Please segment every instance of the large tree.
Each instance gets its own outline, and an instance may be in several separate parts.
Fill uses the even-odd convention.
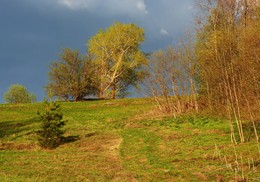
[[[77,101],[82,99],[87,95],[92,93],[92,80],[93,66],[89,57],[80,55],[78,51],[69,49],[63,49],[63,53],[59,55],[61,56],[58,61],[52,63],[50,67],[49,78],[50,82],[47,87],[48,92],[51,92],[51,94],[65,100],[72,100]]]
[[[143,74],[140,74],[142,71],[141,67],[147,63],[147,61],[144,55],[140,49],[140,45],[144,40],[144,30],[136,25],[132,24],[115,23],[104,31],[100,30],[95,36],[90,39],[87,45],[89,53],[93,57],[97,70],[96,74],[97,78],[96,83],[96,88],[98,91],[98,97],[100,98],[109,97],[114,99],[116,95],[120,95],[129,86],[134,85],[141,79]]]

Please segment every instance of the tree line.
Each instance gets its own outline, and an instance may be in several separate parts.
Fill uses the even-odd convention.
[[[86,46],[88,50],[86,54],[82,54],[77,50],[73,50],[69,48],[64,48],[60,54],[58,60],[51,62],[49,73],[49,84],[45,87],[48,94],[56,97],[60,100],[70,101],[68,100],[77,101],[84,100],[85,98],[90,96],[99,98],[100,99],[113,99],[127,96],[130,87],[138,87],[138,85],[144,78],[146,74],[144,67],[148,64],[148,60],[144,53],[141,51],[140,46],[144,39],[144,30],[136,25],[134,24],[127,24],[116,22],[105,30],[101,30],[87,42]],[[30,94],[24,86],[17,84],[11,86],[5,95],[5,101],[8,103],[29,103],[35,101],[35,98],[28,98]]]

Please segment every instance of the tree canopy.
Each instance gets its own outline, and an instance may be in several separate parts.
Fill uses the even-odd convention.
[[[92,88],[92,77],[93,67],[89,58],[89,57],[81,55],[77,50],[73,50],[66,48],[68,49],[63,49],[63,51],[60,55],[58,62],[53,62],[50,67],[49,78],[50,82],[47,87],[48,92],[52,92],[53,96],[57,96],[65,100],[72,100],[77,101],[83,99],[86,95],[91,94]]]
[[[115,23],[107,29],[105,31],[101,30],[94,36],[87,43],[89,54],[93,57],[94,63],[97,68],[96,74],[98,79],[96,87],[98,91],[99,98],[107,97],[108,93],[111,92],[110,97],[114,98],[129,86],[134,85],[142,78],[140,68],[144,65],[148,63],[144,55],[140,49],[140,45],[144,40],[144,30],[136,25],[132,24]]]

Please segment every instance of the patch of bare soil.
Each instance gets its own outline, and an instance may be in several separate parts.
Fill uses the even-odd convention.
[[[79,141],[79,145],[78,143],[79,150],[83,151],[94,152],[100,152],[104,153],[111,150],[112,149],[114,149],[114,152],[118,152],[119,151],[115,150],[118,146],[118,149],[121,143],[121,138],[116,137],[118,136],[106,135],[95,135],[85,138],[82,139],[84,140]]]
[[[38,147],[37,146],[36,144],[32,144],[18,143],[9,142],[7,143],[0,143],[0,150],[32,150]]]
[[[83,141],[78,141],[80,142],[78,145],[80,151],[84,151],[97,154],[100,155],[105,156],[107,163],[108,167],[107,172],[112,173],[114,173],[112,181],[125,181],[134,182],[136,181],[133,175],[128,172],[124,170],[119,152],[120,152],[120,147],[123,140],[121,137],[114,135],[96,135],[86,138],[84,138]],[[112,169],[109,168],[114,168]]]
[[[107,154],[111,156],[116,158],[120,158],[119,153],[119,149],[122,142],[122,138],[118,138],[111,140],[106,144],[105,143],[104,147],[107,148]]]
[[[115,161],[120,162],[119,150],[122,140],[122,138],[117,137],[119,136],[103,135],[97,135],[88,138],[83,141],[80,142],[78,146],[79,146],[79,150],[89,152],[98,152],[102,154],[103,155],[107,156],[107,158],[112,160]]]

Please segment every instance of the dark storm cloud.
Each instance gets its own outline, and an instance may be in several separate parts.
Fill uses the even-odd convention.
[[[146,35],[146,40],[142,47],[146,51],[152,51],[163,48],[177,40],[182,30],[190,24],[191,20],[191,0],[182,1],[172,0],[149,1],[139,0],[1,0],[0,5],[0,102],[3,102],[3,94],[11,84],[18,83],[25,85],[31,91],[37,94],[40,101],[44,95],[43,88],[48,81],[48,68],[51,61],[57,59],[59,53],[63,47],[68,47],[74,49],[79,49],[83,54],[86,50],[85,42],[101,28],[106,28],[115,21],[119,21],[127,23],[132,22],[137,24],[145,29]]]

